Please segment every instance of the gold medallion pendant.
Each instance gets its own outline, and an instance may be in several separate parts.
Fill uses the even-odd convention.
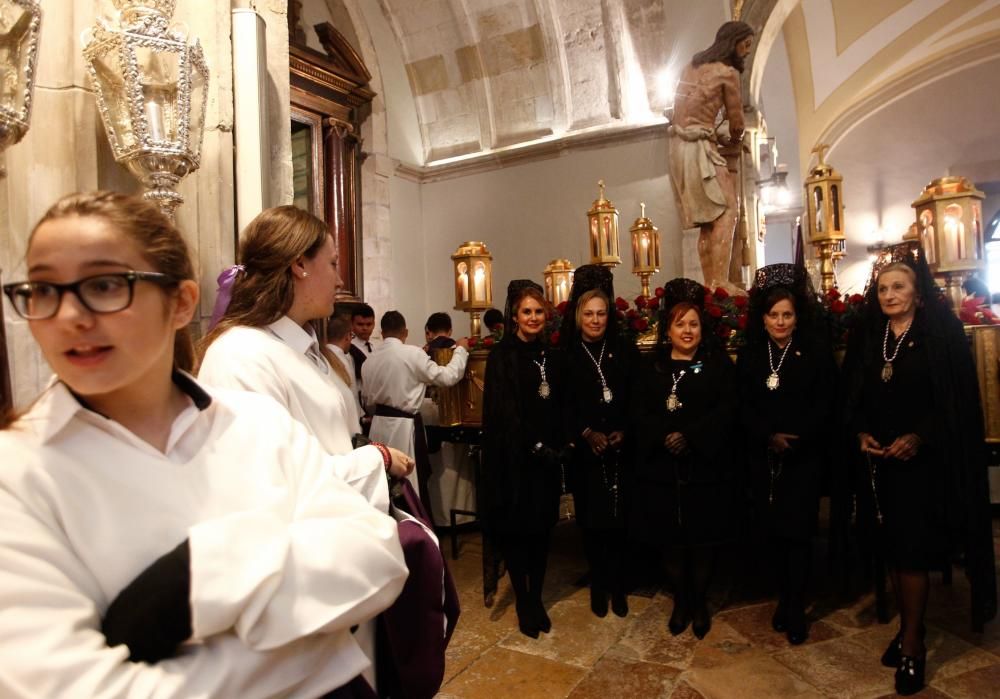
[[[538,391],[538,395],[543,399],[549,398],[551,391],[550,387],[547,381],[542,381],[539,385]]]
[[[766,385],[769,390],[775,390],[779,387],[780,381],[779,376],[776,372],[772,372],[766,380]]]
[[[883,367],[881,371],[881,380],[887,383],[892,379],[893,373],[893,368],[891,362],[886,362]]]
[[[611,389],[605,386],[602,392],[604,403],[608,403],[612,402],[613,395]]]
[[[671,392],[667,398],[666,403],[666,407],[668,411],[673,412],[679,409],[683,405],[675,392]]]

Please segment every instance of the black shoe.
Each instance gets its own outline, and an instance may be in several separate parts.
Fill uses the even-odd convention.
[[[771,621],[773,630],[780,633],[786,631],[788,627],[787,618],[787,611],[783,601],[779,601]]]
[[[692,630],[695,636],[700,640],[706,636],[711,627],[711,616],[707,608],[703,603],[696,608],[692,615]]]
[[[671,634],[675,636],[680,635],[687,628],[690,623],[690,617],[688,613],[686,605],[683,601],[679,602],[675,599],[674,608],[668,623],[668,628]]]
[[[529,612],[527,607],[517,603],[516,610],[518,621],[518,628],[521,633],[536,640],[539,636],[539,629],[537,620],[535,614]]]
[[[881,664],[886,667],[895,668],[899,667],[901,655],[901,645],[902,631],[900,631],[890,642],[883,654],[881,658]]]
[[[800,604],[790,604],[786,613],[787,639],[791,645],[800,645],[808,639],[808,628],[806,622],[804,607]]]
[[[606,616],[608,611],[608,602],[607,593],[603,590],[591,584],[590,593],[590,606],[592,611],[597,617],[602,618]]]
[[[536,610],[536,616],[538,629],[542,632],[549,633],[552,626],[551,621],[540,599],[535,602]]]
[[[612,593],[611,608],[616,616],[623,618],[627,616],[629,611],[627,597],[625,593],[619,593]]]
[[[895,692],[903,697],[915,694],[925,688],[926,650],[923,655],[918,657],[901,655],[900,662],[895,674]]]

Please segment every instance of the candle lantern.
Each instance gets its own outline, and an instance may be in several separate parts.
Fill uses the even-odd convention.
[[[823,144],[812,150],[817,154],[818,163],[810,172],[804,186],[809,242],[815,247],[820,263],[821,287],[824,292],[837,288],[836,273],[836,262],[845,254],[846,237],[844,227],[843,178],[832,166],[824,162],[824,153],[830,146]]]
[[[545,268],[543,274],[545,296],[553,305],[557,305],[569,299],[575,269],[569,260],[557,258],[551,261]]]
[[[175,190],[181,179],[199,167],[206,106],[206,93],[209,76],[202,49],[197,40],[189,44],[183,30],[167,26],[177,0],[111,0],[121,15],[117,25],[96,24],[84,49],[84,58],[96,94],[97,104],[116,161],[125,166],[146,188],[145,198],[156,203],[170,218],[184,199]]]
[[[915,210],[918,237],[932,272],[943,278],[946,289],[956,311],[960,308],[963,296],[962,283],[969,276],[977,272],[984,272],[986,267],[984,248],[982,214],[982,201],[986,196],[964,177],[943,177],[930,182],[912,205]]]
[[[645,205],[643,201],[640,205],[640,217],[636,219],[630,229],[633,261],[632,272],[640,278],[642,296],[650,297],[649,280],[652,275],[659,272],[660,262],[660,239],[658,229],[645,214]]]
[[[605,186],[603,180],[599,180],[599,198],[593,202],[592,207],[588,212],[589,232],[590,263],[610,267],[617,266],[621,261],[619,254],[618,233],[618,210],[614,207],[613,203],[605,198],[604,193]]]
[[[41,10],[36,0],[0,0],[0,152],[21,140],[29,128],[41,16]]]
[[[477,337],[481,335],[481,313],[492,306],[492,256],[483,242],[468,241],[461,244],[451,257],[453,261],[455,285],[455,310],[468,311],[471,315],[471,335]]]
[[[0,0],[0,153],[21,140],[29,128],[41,16],[41,10],[37,0]],[[10,379],[2,304],[0,307],[0,413],[13,408],[13,395]],[[0,165],[0,178],[6,174]]]

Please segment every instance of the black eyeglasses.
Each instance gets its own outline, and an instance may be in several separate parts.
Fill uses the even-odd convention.
[[[118,273],[107,273],[84,278],[68,284],[31,281],[12,283],[3,286],[3,290],[10,300],[17,314],[27,320],[43,320],[55,316],[61,304],[63,294],[68,291],[73,293],[85,308],[94,313],[103,314],[118,312],[130,306],[133,300],[135,282],[140,280],[152,282],[164,287],[176,284],[178,280],[172,276],[161,273],[130,270]]]

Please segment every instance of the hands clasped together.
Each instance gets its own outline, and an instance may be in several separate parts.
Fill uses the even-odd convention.
[[[918,435],[911,433],[903,435],[895,439],[889,447],[884,447],[868,433],[860,433],[858,437],[861,451],[885,458],[893,458],[903,461],[908,461],[917,454],[922,441]]]

